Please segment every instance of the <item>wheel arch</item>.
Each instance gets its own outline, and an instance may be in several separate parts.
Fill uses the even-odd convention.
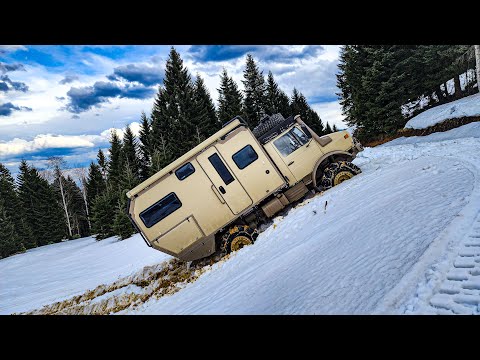
[[[314,167],[311,175],[313,186],[316,187],[317,185],[317,177],[316,175],[318,170],[324,170],[321,168],[324,168],[328,163],[338,161],[336,160],[341,159],[347,161],[352,161],[354,158],[351,153],[344,151],[336,150],[338,151],[333,151],[325,154],[317,161]],[[329,161],[324,161],[326,160],[331,160]]]

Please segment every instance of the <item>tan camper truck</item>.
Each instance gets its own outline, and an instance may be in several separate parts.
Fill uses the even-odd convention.
[[[239,116],[224,125],[222,129],[127,193],[129,200],[128,211],[132,222],[149,246],[185,261],[190,261],[206,257],[221,249],[227,252],[234,251],[255,241],[257,226],[280,211],[287,205],[300,199],[310,190],[325,190],[342,182],[361,172],[351,161],[363,147],[345,130],[320,137],[304,124],[299,115],[285,119],[279,114],[264,118],[252,132]]]

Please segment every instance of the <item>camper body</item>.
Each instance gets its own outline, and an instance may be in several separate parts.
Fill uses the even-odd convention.
[[[324,169],[330,164],[342,160],[352,160],[361,147],[344,131],[319,137],[296,116],[283,119],[255,135],[238,116],[206,140],[127,193],[129,199],[128,212],[133,224],[142,235],[149,246],[185,261],[196,260],[213,254],[225,239],[225,233],[234,235],[235,231],[255,228],[259,223],[272,216],[289,204],[302,198],[309,189],[319,189]]]

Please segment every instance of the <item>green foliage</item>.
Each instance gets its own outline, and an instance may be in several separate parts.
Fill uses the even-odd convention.
[[[192,128],[189,130],[193,132],[193,137],[190,135],[191,143],[190,147],[193,147],[201,142],[220,129],[221,125],[217,118],[215,107],[202,78],[197,74],[196,80],[194,86],[193,103],[191,123]]]
[[[293,93],[291,98],[290,107],[292,115],[300,115],[301,119],[317,134],[321,136],[325,134],[323,123],[318,115],[308,104],[306,99],[304,95],[294,88]]]
[[[220,80],[220,87],[218,90],[219,94],[218,103],[218,118],[222,124],[228,122],[236,116],[244,116],[243,111],[242,105],[243,99],[242,94],[234,80],[228,76],[226,69],[223,69]]]
[[[13,218],[8,215],[4,199],[0,198],[0,258],[6,257],[16,253],[26,251],[18,236]]]
[[[458,75],[467,69],[460,69],[456,59],[467,50],[469,46],[459,45],[346,45],[341,49],[337,82],[339,89],[340,103],[347,122],[350,126],[357,125],[359,139],[367,140],[377,136],[385,136],[393,133],[404,126],[408,119],[402,111],[402,106],[412,103],[416,105],[421,96],[429,101],[429,107],[448,101],[460,96],[461,90]],[[441,85],[453,77],[456,85],[455,94],[448,94]]]
[[[118,198],[113,190],[108,190],[103,193],[99,195],[95,198],[93,202],[91,219],[92,225],[92,233],[95,234],[95,238],[98,240],[104,239],[115,235],[113,228],[113,222],[116,214],[117,198]]]
[[[242,80],[244,87],[244,112],[249,126],[253,129],[266,114],[267,102],[267,91],[264,77],[262,72],[260,71],[251,54],[248,54],[246,60],[246,67],[244,71],[244,80]]]
[[[270,71],[267,78],[266,97],[266,113],[270,115],[279,113],[286,117],[291,116],[291,110],[288,97],[278,86],[274,79],[272,72]]]
[[[149,169],[151,165],[152,148],[151,143],[151,124],[144,111],[141,115],[141,124],[139,134],[139,162],[140,178],[145,181],[149,176]]]

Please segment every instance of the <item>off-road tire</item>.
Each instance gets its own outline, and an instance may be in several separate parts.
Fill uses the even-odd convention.
[[[228,230],[223,236],[222,239],[221,250],[226,253],[230,253],[239,250],[242,246],[253,244],[258,237],[258,233],[257,229],[249,227],[248,225],[236,225]]]
[[[323,174],[320,180],[320,184],[323,191],[329,189],[343,181],[348,179],[360,173],[361,173],[361,169],[357,166],[350,162],[346,161],[339,161],[329,165],[324,169]]]
[[[274,114],[270,116],[265,116],[260,122],[252,131],[256,138],[258,138],[265,134],[276,126],[284,121],[285,121],[285,119],[282,115],[278,113],[279,114]]]

